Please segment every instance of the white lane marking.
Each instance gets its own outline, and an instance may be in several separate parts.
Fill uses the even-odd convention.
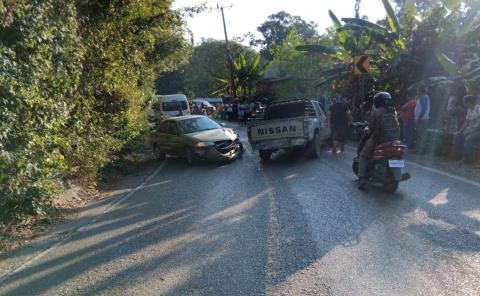
[[[406,165],[411,165],[428,171],[447,177],[466,183],[470,185],[475,186],[480,188],[480,182],[479,182],[472,180],[459,176],[446,172],[433,168],[428,167],[417,163],[412,161],[408,161]]]
[[[278,208],[276,204],[275,194],[271,188],[268,192],[269,211],[268,209],[269,229],[267,255],[266,278],[267,278],[266,285],[266,291],[268,295],[275,295],[275,282],[279,274],[280,267],[279,264],[281,241],[280,243],[281,228],[280,224],[278,220]]]
[[[131,197],[135,192],[141,189],[161,171],[164,167],[167,161],[165,159],[155,171],[138,186],[127,194],[108,206],[98,215],[93,218],[87,223],[80,227],[73,229],[66,234],[66,236],[59,241],[36,256],[26,262],[22,265],[11,272],[0,278],[0,285],[12,276],[22,271],[49,253],[53,251],[65,242],[71,238],[73,234],[98,221],[103,215],[112,210],[119,204],[124,201]]]
[[[264,182],[267,188],[264,192],[268,194],[268,231],[267,252],[266,275],[265,288],[267,295],[277,295],[276,291],[275,282],[279,274],[280,268],[279,264],[281,241],[280,243],[281,227],[278,218],[278,211],[277,202],[275,197],[274,188],[270,183],[263,169],[262,168],[261,173]]]
[[[480,182],[479,182],[459,176],[433,168],[429,167],[423,165],[407,159],[407,166],[409,165],[426,170],[430,172],[434,173],[460,181],[470,185],[475,186],[480,188]],[[356,147],[350,146],[351,145],[346,145],[346,147],[356,150]]]

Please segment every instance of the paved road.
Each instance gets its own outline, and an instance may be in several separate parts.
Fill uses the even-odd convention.
[[[161,164],[154,175],[137,190],[94,204],[89,207],[105,207],[103,215],[96,215],[87,225],[55,242],[44,242],[43,252],[38,252],[17,272],[2,281],[0,291],[2,295],[320,295],[480,295],[480,188],[478,183],[459,180],[415,165],[410,167],[413,179],[403,184],[396,195],[386,195],[374,190],[365,193],[357,190],[349,167],[353,150],[343,156],[331,156],[326,151],[318,161],[277,154],[275,161],[263,165],[252,151],[247,151],[241,160],[222,166],[207,164],[189,168],[183,161],[172,158]],[[127,190],[136,187],[131,183],[123,188]]]

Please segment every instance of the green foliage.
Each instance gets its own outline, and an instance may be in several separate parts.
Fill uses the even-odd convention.
[[[11,18],[0,26],[0,116],[0,217],[17,218],[17,214],[43,214],[41,205],[50,202],[49,197],[61,189],[59,174],[68,167],[63,152],[69,144],[62,135],[72,110],[81,73],[81,58],[83,49],[79,38],[76,33],[75,5],[61,1],[43,1],[34,6],[12,1],[5,3],[8,8],[0,15],[0,19]]]
[[[324,75],[321,73],[328,69],[334,52],[331,46],[332,40],[327,36],[323,36],[318,40],[313,39],[307,40],[293,29],[288,35],[283,44],[276,46],[274,50],[274,54],[275,58],[271,65],[272,71],[277,78],[285,78],[283,82],[276,84],[272,94],[273,98],[282,99],[299,97],[320,98],[320,93],[316,87],[319,79]],[[312,44],[303,48],[304,43],[310,43]],[[325,55],[317,53],[322,52],[328,53]],[[312,49],[312,51],[301,52],[304,50],[309,50]],[[336,55],[333,55],[333,59],[336,59]]]
[[[307,39],[316,39],[319,37],[316,30],[317,24],[311,22],[307,22],[298,16],[293,16],[286,12],[282,11],[268,17],[268,19],[257,28],[258,31],[262,36],[264,38],[250,42],[261,47],[261,52],[263,56],[269,59],[273,59],[272,53],[272,49],[283,43],[289,33],[295,28],[298,34]]]
[[[153,83],[156,73],[174,69],[185,60],[182,21],[178,13],[170,9],[171,2],[162,0],[140,1],[127,1],[61,0],[25,1],[1,0],[0,6],[0,217],[3,222],[21,218],[25,215],[44,215],[44,208],[53,202],[52,198],[62,187],[63,179],[75,177],[80,177],[93,184],[101,168],[127,151],[126,144],[141,140],[142,131],[147,127],[142,102],[153,93]]]
[[[187,63],[178,70],[170,73],[160,75],[156,82],[156,87],[157,93],[161,94],[176,93],[180,91],[184,93],[189,97],[207,97],[224,85],[215,79],[218,77],[229,77],[229,72],[225,56],[225,42],[217,40],[204,40],[201,44],[189,50],[192,54]],[[233,56],[241,54],[248,58],[252,58],[255,54],[254,50],[235,42],[229,42],[230,48]]]
[[[343,26],[342,25],[340,21],[336,16],[330,9],[329,11],[329,15],[333,23],[334,28],[338,30],[339,29]],[[346,42],[348,38],[348,36],[347,32],[343,31],[341,31],[337,33],[338,39],[340,45],[345,45]]]
[[[266,71],[270,65],[272,61],[266,61],[261,65],[261,55],[259,54],[255,55],[249,62],[242,53],[239,53],[233,62],[234,68],[234,80],[237,93],[243,93],[243,98],[251,99],[253,90],[257,81],[259,80]],[[215,77],[216,81],[222,85],[219,89],[211,93],[211,95],[222,95],[228,92],[228,88],[230,87],[231,83],[230,78]]]
[[[459,72],[458,65],[443,53],[437,54],[437,59],[444,68],[448,73],[448,74],[452,76],[455,76],[460,73]]]
[[[395,12],[390,3],[389,0],[382,0],[382,2],[386,11],[388,23],[392,32],[395,33],[399,34],[401,30],[400,25],[399,23],[396,15]]]

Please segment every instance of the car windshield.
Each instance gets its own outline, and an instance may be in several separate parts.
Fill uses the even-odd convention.
[[[208,130],[218,129],[222,127],[214,121],[206,117],[196,117],[198,118],[194,118],[183,120],[180,123],[180,127],[183,133],[186,134],[198,132]]]
[[[178,111],[181,107],[183,111],[184,110],[188,109],[187,102],[185,101],[168,101],[162,103],[162,110],[165,111]]]

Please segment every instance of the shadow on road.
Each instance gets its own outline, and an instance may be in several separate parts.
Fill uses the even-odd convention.
[[[97,222],[79,230],[67,241],[49,254],[8,279],[0,290],[1,295],[58,294],[62,292],[69,294],[132,294],[191,295],[265,295],[269,286],[284,282],[294,274],[307,268],[338,247],[358,244],[367,228],[382,219],[389,219],[390,223],[400,223],[401,217],[421,208],[431,217],[448,223],[452,227],[442,229],[432,224],[409,225],[406,230],[445,248],[468,251],[480,251],[480,238],[471,230],[479,227],[478,220],[469,212],[480,208],[471,198],[460,194],[449,196],[446,203],[435,205],[426,200],[418,204],[401,191],[394,195],[358,192],[354,184],[354,177],[345,168],[351,159],[346,155],[339,159],[324,154],[318,161],[292,155],[279,154],[270,163],[258,164],[257,156],[245,155],[243,160],[226,165],[206,164],[189,167],[180,159],[169,158],[166,169],[130,198],[102,216]],[[100,201],[90,207],[102,206],[105,201]]]
[[[198,293],[206,295],[263,294],[265,288],[262,284],[266,262],[267,228],[262,219],[267,211],[265,186],[260,185],[247,186],[254,181],[255,176],[246,179],[241,176],[218,174],[219,166],[210,164],[188,168],[182,160],[169,160],[168,171],[163,173],[129,199],[101,217],[97,222],[78,231],[69,240],[42,259],[9,278],[0,290],[2,295],[58,294],[57,287],[68,286],[68,294],[94,294],[108,291],[123,295],[127,286],[144,283],[139,285],[157,287],[156,294],[169,295],[182,295]],[[232,182],[244,187],[244,192],[233,192],[229,186]],[[145,294],[151,294],[151,290],[146,290]],[[103,201],[95,205],[101,206]]]

